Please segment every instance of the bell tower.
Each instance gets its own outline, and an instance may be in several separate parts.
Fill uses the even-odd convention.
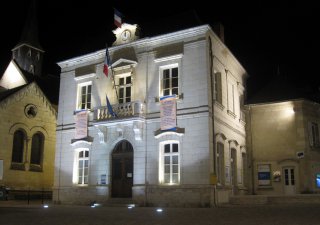
[[[44,51],[40,45],[38,39],[38,28],[36,12],[36,1],[32,0],[28,13],[23,32],[22,33],[21,38],[17,45],[12,49],[12,59],[16,62],[20,69],[24,71],[37,76],[41,76],[42,72],[42,68],[43,58]]]

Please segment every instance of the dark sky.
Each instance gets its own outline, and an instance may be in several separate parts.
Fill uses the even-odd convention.
[[[263,84],[277,75],[278,67],[281,75],[301,86],[317,87],[320,83],[320,76],[318,68],[318,55],[320,38],[319,33],[319,9],[306,1],[301,2],[293,1],[257,1],[251,2],[225,1],[196,0],[192,4],[185,1],[153,1],[107,0],[75,1],[58,0],[54,1],[38,1],[39,41],[45,51],[45,60],[44,69],[46,73],[50,73],[59,76],[60,70],[56,63],[63,60],[105,48],[105,44],[111,45],[113,41],[112,30],[116,28],[113,19],[113,6],[125,15],[124,21],[141,24],[164,20],[162,27],[171,27],[170,20],[165,19],[188,12],[196,14],[200,22],[212,25],[216,22],[220,22],[224,25],[225,33],[225,43],[249,74],[247,91],[249,95],[255,93]],[[0,71],[3,72],[11,58],[11,50],[19,41],[29,7],[29,1],[12,1],[1,5],[0,21],[1,33]]]

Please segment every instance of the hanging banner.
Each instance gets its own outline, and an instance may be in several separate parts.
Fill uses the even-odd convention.
[[[172,96],[165,96],[160,98],[160,124],[161,130],[176,130],[176,96],[174,95],[170,95]]]
[[[87,114],[87,110],[76,111],[75,124],[76,131],[75,134],[75,139],[79,139],[86,138],[87,136],[87,127],[88,121]]]

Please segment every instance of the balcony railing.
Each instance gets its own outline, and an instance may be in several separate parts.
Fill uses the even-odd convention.
[[[117,117],[113,117],[110,113],[107,106],[103,106],[98,108],[94,110],[95,120],[99,121],[104,120],[120,119],[134,117],[144,117],[145,115],[145,104],[140,102],[128,102],[130,103],[116,104],[112,105],[113,110]]]

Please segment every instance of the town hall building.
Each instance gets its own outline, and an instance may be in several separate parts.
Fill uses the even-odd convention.
[[[111,47],[60,62],[61,72],[59,104],[53,197],[54,202],[63,204],[99,202],[103,203],[116,199],[126,198],[135,204],[149,206],[189,206],[208,207],[219,203],[228,202],[229,196],[246,192],[247,155],[246,148],[245,117],[243,104],[245,93],[246,71],[226,46],[224,42],[222,25],[218,35],[209,25],[201,25],[165,34],[143,38],[139,37],[139,27],[135,24],[124,23],[114,31],[116,39]]]

